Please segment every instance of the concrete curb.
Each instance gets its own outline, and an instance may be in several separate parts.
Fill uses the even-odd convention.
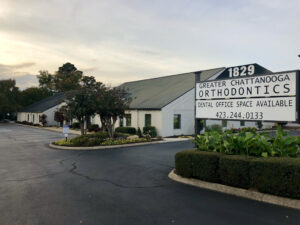
[[[262,202],[281,206],[292,208],[300,210],[300,200],[293,199],[266,194],[254,191],[239,188],[227,186],[226,185],[208,182],[192,178],[185,178],[175,174],[174,169],[169,173],[168,177],[173,180],[182,183],[189,185],[198,187],[214,191],[222,192],[223,193],[233,195],[240,197],[246,198]]]
[[[50,147],[54,149],[63,150],[99,150],[110,149],[119,148],[130,147],[147,145],[156,144],[160,144],[173,142],[177,142],[177,141],[152,141],[154,142],[149,142],[135,143],[119,145],[102,146],[86,147],[75,147],[61,146],[55,145],[52,143],[49,144],[49,148]],[[179,142],[184,140],[178,140],[178,143]]]

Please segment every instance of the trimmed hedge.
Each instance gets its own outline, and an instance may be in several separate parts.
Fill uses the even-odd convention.
[[[219,160],[219,171],[221,182],[222,183],[227,185],[239,187],[248,189],[251,185],[250,183],[249,170],[250,166],[249,165],[251,158],[243,155],[222,155]]]
[[[266,158],[248,157],[244,155],[226,155],[221,153],[189,150],[176,153],[175,158],[175,172],[183,177],[200,179],[205,181],[214,182],[247,189],[251,188],[266,193],[287,197],[300,199],[300,158],[284,158],[272,157]]]
[[[137,131],[136,130],[134,127],[117,127],[115,130],[115,132],[121,133],[125,133],[135,135]]]
[[[251,161],[250,172],[251,181],[252,185],[256,187],[260,192],[268,193],[282,196],[300,199],[300,158],[259,158]]]
[[[178,152],[175,156],[176,173],[177,173],[185,177],[192,177],[208,181],[216,182],[219,181],[219,175],[218,171],[219,161],[219,155],[218,153],[208,152],[195,152],[195,150],[185,150],[187,151]]]
[[[192,157],[195,151],[193,150],[185,150],[187,151],[182,151],[175,154],[175,167],[176,173],[184,177],[185,177],[189,178],[193,176],[192,163]]]

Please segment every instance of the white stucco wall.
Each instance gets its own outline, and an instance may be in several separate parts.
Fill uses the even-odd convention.
[[[151,114],[151,126],[153,126],[156,128],[158,136],[161,136],[162,134],[162,115],[161,110],[127,110],[126,109],[125,114],[131,114],[131,127],[135,127],[136,129],[140,128],[142,132],[143,130],[144,125],[145,127],[145,114]],[[119,127],[120,122],[119,119],[118,119],[116,123],[116,127]],[[124,126],[126,126],[125,117],[124,119]]]
[[[136,129],[140,128],[142,132],[143,130],[144,125],[145,127],[145,114],[151,114],[151,126],[155,126],[159,137],[160,136],[162,135],[162,115],[161,110],[127,110],[126,109],[125,114],[131,114],[131,127],[135,127]],[[97,115],[91,118],[91,123],[94,124],[98,124],[100,128],[101,127],[101,123],[99,115]],[[115,128],[119,127],[120,123],[120,121],[119,119],[116,121]],[[123,126],[126,126],[125,116],[124,119]]]
[[[162,136],[167,137],[165,136],[184,135],[189,135],[194,134],[194,113],[195,91],[196,90],[192,89],[180,97],[175,100],[164,107],[162,109]],[[174,129],[174,114],[180,114],[181,116],[181,128],[179,129]]]
[[[47,126],[55,126],[59,124],[54,120],[54,116],[55,112],[59,110],[60,107],[66,104],[67,103],[62,103],[60,104],[48,109],[41,114],[45,114],[47,116],[46,121],[47,119]]]
[[[17,115],[17,121],[21,121],[19,122],[25,121],[30,122],[36,124],[42,124],[39,121],[39,116],[43,114],[42,113],[38,113],[22,112],[18,112]]]

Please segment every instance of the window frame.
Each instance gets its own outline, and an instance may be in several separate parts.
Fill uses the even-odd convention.
[[[173,129],[181,129],[181,114],[174,114],[173,117]],[[177,115],[178,122],[177,120],[178,125],[177,127],[175,121],[176,117]]]
[[[132,125],[132,119],[131,114],[125,114],[125,123],[126,127],[131,127]],[[129,120],[127,119],[130,118]]]
[[[144,123],[145,127],[148,127],[152,125],[152,115],[150,114],[145,114],[145,118],[143,119],[145,119]],[[149,120],[150,118],[150,123],[148,124],[147,120],[147,116]]]

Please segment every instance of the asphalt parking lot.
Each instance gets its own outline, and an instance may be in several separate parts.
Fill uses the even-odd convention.
[[[189,142],[177,142],[107,150],[87,151],[52,150],[48,146],[49,142],[62,138],[62,134],[39,129],[10,124],[0,124],[0,172],[1,176],[0,187],[0,225],[50,225],[57,224],[61,225],[80,224],[98,225],[104,224],[119,225],[126,224],[130,225],[137,224],[185,224],[247,225],[300,224],[300,212],[296,210],[253,201],[185,185],[170,180],[167,175],[174,167],[174,154],[179,151],[194,146]]]

